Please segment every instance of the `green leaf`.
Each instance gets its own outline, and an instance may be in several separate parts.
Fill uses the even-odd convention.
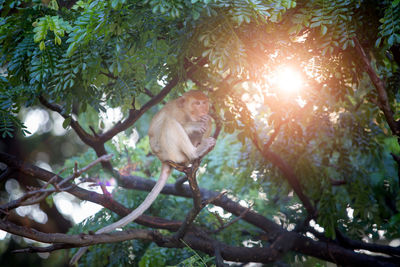
[[[55,38],[55,43],[59,45],[61,45],[61,41],[60,37],[56,35]]]
[[[114,10],[117,6],[119,2],[118,0],[112,0],[111,5]]]
[[[319,27],[321,25],[321,21],[318,21],[313,23],[310,25],[310,29],[311,28]]]
[[[324,25],[321,25],[321,35],[324,36],[327,32],[328,28]]]
[[[76,42],[74,42],[70,44],[66,52],[66,57],[71,57],[75,51],[76,49]]]
[[[56,0],[50,0],[49,4],[48,5],[49,8],[57,11],[59,10],[59,8],[58,4]]]
[[[375,46],[377,49],[380,45],[382,38],[380,37],[376,40],[375,45]]]
[[[71,118],[69,117],[65,119],[62,125],[63,128],[65,129],[69,126],[71,122]]]
[[[194,10],[192,14],[193,14],[193,19],[195,20],[199,19],[200,15],[200,13],[198,11]]]
[[[39,45],[40,50],[44,50],[45,49],[45,45],[44,41],[41,41]]]
[[[394,44],[395,35],[393,34],[389,36],[391,37],[388,38],[388,45],[391,46]]]
[[[137,98],[135,98],[134,104],[134,108],[137,110],[139,110],[141,107],[141,105]]]
[[[299,24],[293,26],[289,29],[288,33],[291,35],[299,33],[298,32]],[[301,28],[301,25],[300,26]]]

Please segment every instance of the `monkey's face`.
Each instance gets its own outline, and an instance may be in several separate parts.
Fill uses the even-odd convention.
[[[201,98],[190,98],[189,102],[188,100],[190,115],[190,116],[193,121],[200,121],[201,117],[208,114],[209,110],[209,103],[208,99]]]

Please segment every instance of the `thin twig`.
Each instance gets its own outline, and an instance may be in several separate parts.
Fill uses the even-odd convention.
[[[243,212],[237,217],[229,222],[225,224],[223,224],[217,229],[211,232],[212,234],[216,234],[227,228],[235,223],[241,219],[251,210],[252,206],[251,206]]]
[[[4,179],[8,178],[12,172],[12,169],[8,167],[0,174],[0,182]]]
[[[288,122],[288,120],[284,120],[286,121],[281,121],[275,128],[273,133],[271,135],[267,143],[264,145],[263,150],[265,151],[269,149],[269,148],[275,140],[277,136],[280,132],[280,129],[282,125]]]
[[[218,200],[223,196],[228,193],[226,192],[228,191],[224,191],[222,192],[216,196],[213,197],[205,200],[201,202],[203,203],[202,204],[201,203],[202,207],[208,206],[207,205],[212,203]]]
[[[58,178],[61,173],[65,171],[65,168],[60,171],[57,175],[55,175],[43,186],[40,189],[26,192],[23,196],[15,200],[0,206],[0,210],[8,211],[16,208],[20,206],[27,206],[35,204],[40,202],[46,198],[46,197],[55,192],[66,191],[72,188],[71,186],[63,187],[63,185],[72,180],[78,177],[83,173],[86,172],[98,163],[105,161],[109,161],[113,155],[109,154],[110,155],[105,155],[95,160],[83,168],[78,171],[76,165],[73,175],[59,182],[58,184],[54,183]],[[52,189],[45,189],[50,183],[55,187]]]

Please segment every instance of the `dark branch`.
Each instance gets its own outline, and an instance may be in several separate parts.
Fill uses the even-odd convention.
[[[283,234],[295,235],[292,250],[303,254],[312,256],[339,264],[358,266],[395,266],[399,261],[395,258],[386,258],[361,254],[334,244],[330,244],[320,241],[316,241],[295,232],[288,232],[273,222],[254,211],[250,210],[243,216],[243,220],[265,231],[268,238],[266,239],[273,241]],[[221,256],[226,260],[230,260],[246,262],[254,261],[263,262],[267,262],[277,258],[275,257],[280,254],[277,250],[279,246],[275,248],[235,248],[229,247],[221,243]],[[55,174],[29,164],[18,160],[14,157],[0,152],[0,161],[29,177],[49,181]],[[81,199],[90,201],[104,206],[115,212],[121,216],[127,215],[130,211],[118,203],[107,198],[99,194],[82,189],[77,187],[67,191]],[[145,226],[173,231],[177,231],[181,223],[153,217],[141,215],[136,222]],[[189,244],[191,248],[213,255],[215,254],[214,246],[207,240],[200,238],[196,235],[189,232],[184,236],[184,241]],[[248,209],[242,206],[223,195],[220,199],[216,199],[213,204],[221,207],[235,215],[238,216]],[[126,183],[120,185],[128,185],[132,186],[136,185],[136,189],[150,191],[154,185],[153,181],[133,176],[120,179]],[[178,195],[186,197],[191,197],[191,193],[188,186],[184,185],[184,191],[177,191],[174,185],[166,185],[162,192],[163,193]],[[208,199],[219,195],[218,193],[200,189],[202,199]],[[57,177],[57,181],[62,178]],[[172,244],[163,244],[166,246]]]
[[[227,196],[223,196],[219,199],[217,199],[212,203],[215,205],[221,207],[228,212],[241,217],[249,223],[265,231],[266,232],[265,239],[271,241],[275,240],[284,233],[287,232],[273,222],[253,211],[246,208],[231,200]],[[299,234],[296,238],[293,247],[293,249],[304,254],[320,258],[323,256],[331,259],[328,261],[336,262],[336,258],[340,258],[340,253],[344,253],[345,257],[352,257],[347,250],[339,253],[340,247],[334,244],[327,245],[325,241],[317,242]],[[148,191],[154,186],[155,182],[150,180],[135,176],[126,176],[120,181],[120,185],[127,188]],[[161,193],[165,194],[192,198],[192,194],[188,185],[183,185],[183,190],[176,190],[174,184],[167,184],[164,188]],[[206,199],[218,196],[218,193],[209,191],[204,189],[200,189],[202,199]],[[399,253],[400,253],[400,248],[393,248]],[[354,253],[358,256],[365,256],[358,253]],[[276,247],[280,247],[280,243],[276,243]],[[369,266],[374,266],[370,261]],[[293,231],[289,233],[295,234]],[[392,250],[392,246],[388,249]],[[329,251],[333,251],[331,255]],[[282,248],[286,248],[283,245]]]
[[[303,204],[309,214],[313,217],[316,215],[316,211],[310,200],[304,193],[301,185],[297,176],[293,170],[279,155],[275,153],[270,150],[262,150],[258,144],[259,142],[256,135],[253,139],[253,143],[258,149],[264,158],[271,162],[274,165],[281,171],[283,175],[287,180],[300,200]]]
[[[31,247],[27,249],[14,251],[15,252],[48,252],[59,249],[106,243],[119,242],[135,239],[148,240],[153,241],[162,246],[173,247],[182,247],[179,245],[173,246],[172,243],[164,243],[162,235],[155,231],[147,230],[129,230],[118,232],[104,234],[86,235],[82,234],[78,235],[72,235],[55,233],[51,234],[41,232],[16,225],[9,222],[0,221],[0,229],[4,230],[8,232],[35,240],[46,243],[56,243],[46,248],[41,248]],[[215,247],[218,247],[220,255],[228,260],[242,261],[271,262],[275,260],[278,254],[276,250],[272,248],[249,248],[228,246],[217,241],[197,237],[196,235],[191,234],[183,241],[192,248],[213,255]]]
[[[125,130],[132,125],[147,111],[153,106],[157,104],[162,101],[169,92],[177,85],[179,81],[179,77],[175,75],[175,77],[171,79],[165,87],[155,96],[144,105],[142,107],[140,110],[131,109],[127,118],[123,121],[117,123],[116,125],[106,132],[100,135],[100,139],[103,143],[109,140],[113,137],[120,132]],[[206,59],[200,59],[195,65],[191,64],[185,69],[188,69],[187,76],[191,76],[198,68],[206,63]]]
[[[190,210],[181,226],[177,232],[174,236],[174,239],[179,240],[183,237],[197,216],[204,207],[210,203],[202,202],[201,194],[196,178],[196,174],[201,162],[201,160],[207,153],[213,149],[213,146],[206,151],[197,159],[192,162],[191,167],[187,168],[184,170],[187,175],[189,181],[189,185],[192,193],[193,199],[193,208]],[[215,201],[214,197],[213,199],[209,201]]]
[[[359,56],[363,63],[362,65],[369,76],[377,91],[380,105],[379,106],[383,112],[385,116],[387,122],[390,128],[394,135],[400,136],[400,127],[399,122],[394,119],[394,114],[391,109],[386,90],[383,82],[376,73],[372,67],[368,58],[363,48],[360,43],[356,37],[353,38],[355,44],[355,48]]]
[[[71,121],[70,125],[72,129],[76,132],[80,139],[86,144],[90,146],[96,145],[95,144],[97,140],[96,138],[92,136],[83,129],[77,121],[72,118],[70,114],[65,114],[63,107],[57,104],[51,103],[41,95],[40,97],[39,95],[39,100],[43,106],[47,107],[47,108],[60,114],[64,119],[68,119],[68,117]]]
[[[86,200],[103,206],[111,210],[120,216],[123,217],[129,214],[132,211],[116,201],[98,193],[83,189],[77,186],[74,186],[70,189],[66,191],[82,200]],[[55,175],[55,174],[20,160],[16,159],[16,157],[0,152],[0,161],[12,168],[19,171],[20,175],[24,175],[33,179],[39,179],[46,182],[50,181]],[[141,215],[135,222],[145,226],[159,229],[176,230],[179,228],[180,224],[179,222],[167,220],[146,215]],[[64,178],[57,176],[56,182],[61,182]]]
[[[175,183],[175,188],[178,190],[182,190],[182,187],[185,182],[189,180],[188,179],[187,176],[183,176],[179,178],[178,178]]]
[[[105,75],[105,76],[115,80],[119,79],[118,78],[118,77],[113,75],[112,73],[108,73],[101,71],[100,74]]]
[[[343,180],[337,180],[331,179],[330,181],[332,186],[338,186],[347,184],[347,181]]]
[[[287,119],[286,121],[283,121],[278,124],[274,129],[274,131],[271,135],[267,143],[263,146],[263,150],[266,151],[267,151],[272,144],[275,140],[280,131],[280,127],[281,128],[283,124],[287,123]]]
[[[343,247],[354,249],[362,249],[374,252],[383,253],[390,255],[400,256],[400,246],[395,247],[376,244],[369,243],[365,243],[357,240],[353,240],[345,236],[344,234],[337,230],[336,233],[337,238],[340,243],[341,244],[345,246]]]
[[[150,230],[137,229],[124,231],[125,232],[115,232],[111,234],[102,234],[90,235],[86,234],[72,235],[57,233],[46,233],[20,226],[7,221],[0,220],[0,229],[16,235],[26,237],[38,241],[46,243],[61,243],[65,244],[72,245],[76,247],[86,246],[96,244],[124,241],[132,239],[138,239],[153,240],[155,235],[159,235],[157,232]]]
[[[95,160],[83,168],[79,170],[76,169],[72,175],[65,179],[64,179],[57,183],[55,182],[59,176],[59,174],[55,175],[43,186],[39,189],[26,192],[22,197],[0,206],[0,210],[3,210],[7,212],[20,206],[26,206],[35,204],[40,202],[52,193],[57,192],[70,190],[74,185],[69,184],[71,183],[69,182],[78,177],[83,173],[86,172],[98,163],[104,161],[109,161],[113,155],[105,155]],[[55,187],[51,189],[46,189],[49,184],[51,184]]]
[[[2,182],[2,181],[7,179],[13,172],[11,168],[8,167],[0,173],[0,182]]]

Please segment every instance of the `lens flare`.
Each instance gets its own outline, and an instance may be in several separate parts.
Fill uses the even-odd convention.
[[[284,67],[278,71],[276,75],[274,83],[279,89],[279,90],[284,92],[288,94],[298,93],[302,86],[303,82],[302,78],[299,72],[295,70],[290,67]]]

